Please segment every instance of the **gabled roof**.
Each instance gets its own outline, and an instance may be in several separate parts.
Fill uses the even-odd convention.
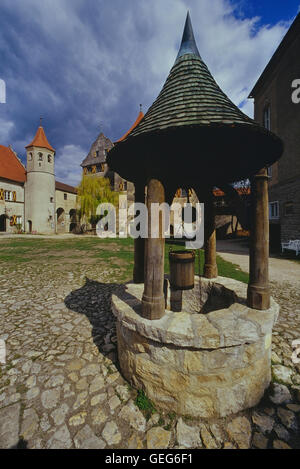
[[[39,127],[35,136],[31,143],[24,148],[28,148],[34,146],[44,148],[49,150],[55,152],[55,150],[50,144],[48,141],[43,128],[44,127],[40,126]]]
[[[237,188],[235,189],[238,194],[241,195],[250,195],[251,193],[251,189],[252,188],[248,187],[244,189],[240,188]],[[213,191],[213,195],[216,197],[221,197],[225,195],[224,191],[223,191],[220,189],[214,189]]]
[[[143,119],[144,115],[142,111],[140,111],[136,120],[129,130],[116,142],[120,142],[126,139],[129,134],[135,129],[142,119]]]
[[[11,148],[0,145],[0,177],[13,181],[23,183],[26,181],[26,172],[25,168]]]
[[[249,98],[254,98],[261,87],[268,78],[275,68],[278,63],[281,59],[286,50],[295,39],[295,38],[300,36],[300,14],[299,12],[294,21],[284,37],[273,55],[260,76],[249,95]]]
[[[106,150],[110,150],[113,146],[113,144],[109,138],[108,138],[101,132],[95,141],[92,145],[88,154],[81,164],[82,167],[86,167],[92,165],[97,165],[97,164],[106,162]],[[98,150],[98,156],[94,156],[97,155]]]
[[[72,194],[77,194],[77,189],[74,187],[58,181],[55,181],[55,189],[58,190],[65,192],[74,193]]]

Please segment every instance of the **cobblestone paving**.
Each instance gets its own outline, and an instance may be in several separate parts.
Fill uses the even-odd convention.
[[[291,359],[293,340],[300,339],[300,321],[299,288],[285,284],[272,284],[272,291],[281,306],[281,316],[274,330],[273,345],[273,373],[275,381],[258,407],[218,421],[206,422],[180,418],[176,416],[155,412],[148,421],[135,404],[136,391],[129,387],[118,371],[116,348],[115,323],[109,307],[111,292],[118,286],[111,282],[115,272],[96,264],[76,266],[63,262],[58,266],[19,264],[14,268],[2,265],[0,277],[0,339],[5,340],[7,348],[7,363],[0,367],[0,448],[22,447],[31,448],[247,448],[300,448],[299,426],[300,422],[300,365],[294,365]]]

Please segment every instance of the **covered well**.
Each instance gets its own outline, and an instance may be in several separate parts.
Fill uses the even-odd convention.
[[[162,219],[158,219],[158,236],[135,240],[134,284],[128,284],[122,297],[113,296],[113,310],[117,318],[118,350],[121,368],[126,378],[137,387],[142,387],[161,407],[192,415],[206,417],[224,416],[256,404],[260,399],[270,381],[270,361],[272,328],[278,314],[278,306],[270,297],[268,273],[269,236],[268,215],[268,179],[266,167],[275,162],[282,154],[283,144],[278,137],[241,112],[219,88],[199,54],[188,13],[180,49],[174,65],[159,96],[132,132],[112,149],[108,157],[109,166],[124,178],[134,182],[136,202],[144,202],[147,186],[148,230],[151,226],[153,204],[171,203],[177,188],[194,189],[200,201],[205,203],[205,260],[204,273],[207,296],[206,305],[195,305],[193,290],[177,291],[167,286],[164,274],[164,229]],[[213,190],[214,185],[237,198],[232,182],[251,177],[252,212],[250,262],[250,278],[248,288],[240,282],[229,280],[232,290],[228,292],[228,280],[217,275]],[[198,277],[195,283],[200,289],[202,284]],[[221,293],[222,297],[217,300],[214,296]]]

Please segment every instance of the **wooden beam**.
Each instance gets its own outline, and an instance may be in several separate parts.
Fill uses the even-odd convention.
[[[267,169],[263,168],[251,181],[252,207],[251,233],[250,256],[250,276],[248,288],[247,299],[248,306],[255,309],[264,310],[270,308],[270,299],[269,276],[268,268],[269,248],[269,216],[268,193],[268,180]]]
[[[218,271],[216,259],[216,242],[215,219],[215,214],[212,189],[211,189],[207,198],[206,197],[204,212],[205,246],[205,254],[204,277],[208,279],[215,278],[218,276]]]
[[[144,292],[142,300],[142,316],[152,320],[161,318],[165,312],[165,300],[163,287],[164,283],[164,254],[165,242],[163,234],[163,223],[162,216],[160,216],[158,230],[159,238],[153,238],[150,236],[151,232],[151,206],[154,202],[160,204],[165,202],[165,193],[163,185],[158,179],[152,179],[148,182],[147,189],[148,228],[148,237],[145,241],[145,277]]]
[[[145,238],[138,238],[134,239],[134,262],[133,279],[134,283],[138,284],[140,283],[144,283],[144,268],[145,246]],[[145,203],[145,184],[135,184],[135,203]]]

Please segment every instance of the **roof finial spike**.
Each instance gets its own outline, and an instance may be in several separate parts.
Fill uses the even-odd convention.
[[[181,44],[178,55],[176,61],[181,57],[186,54],[192,54],[200,58],[201,60],[201,57],[197,47],[193,31],[190,15],[188,9],[185,25]]]
[[[42,123],[43,117],[40,117],[40,127],[42,127]]]
[[[142,106],[144,105],[140,104],[139,107],[140,105],[140,112],[142,112]]]

